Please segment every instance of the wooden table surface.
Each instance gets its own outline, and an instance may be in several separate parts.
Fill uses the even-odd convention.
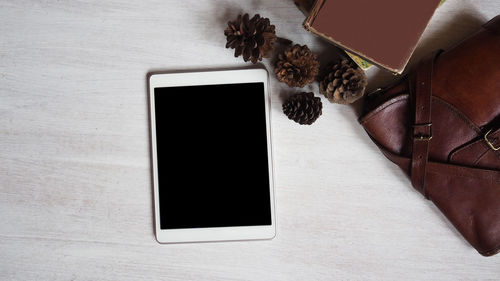
[[[146,73],[153,71],[194,70],[250,67],[225,47],[224,29],[228,21],[245,12],[267,16],[276,27],[278,35],[309,46],[325,62],[337,55],[331,45],[300,28],[304,17],[291,0],[253,1],[109,0],[105,1],[1,0],[0,5],[0,280],[333,280],[337,279],[416,280],[492,280],[500,278],[500,256],[484,258],[471,248],[433,204],[414,190],[402,172],[382,155],[364,132],[352,107],[331,104],[323,97],[323,115],[311,126],[301,126],[287,119],[281,111],[282,98],[297,91],[279,83],[271,74],[273,144],[275,149],[277,237],[271,241],[159,245],[154,238]],[[448,48],[475,30],[484,22],[500,13],[500,2],[496,0],[448,0],[434,15],[412,59],[412,63],[434,48]],[[372,88],[398,78],[377,69],[368,70]],[[263,65],[272,73],[271,60],[264,60]],[[319,93],[315,85],[304,88]]]

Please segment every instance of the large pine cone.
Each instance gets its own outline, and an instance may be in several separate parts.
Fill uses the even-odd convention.
[[[331,103],[350,104],[357,100],[363,96],[367,85],[367,78],[363,70],[356,65],[345,59],[331,66],[330,71],[320,82],[320,93],[324,95]]]
[[[314,94],[311,92],[303,92],[292,96],[287,99],[283,105],[283,111],[288,118],[302,125],[309,125],[316,121],[316,120],[322,113],[322,103],[320,97],[314,97]]]
[[[302,46],[297,44],[286,49],[283,53],[279,54],[275,69],[275,73],[278,80],[285,83],[291,87],[303,87],[308,84],[313,82],[319,71],[319,63],[316,56],[306,45]]]
[[[270,24],[269,18],[261,18],[259,14],[254,15],[250,20],[247,13],[243,15],[239,15],[235,21],[229,21],[224,33],[227,38],[226,48],[230,48],[235,49],[235,57],[242,55],[245,62],[249,60],[253,63],[262,60],[263,57],[267,57],[273,50],[273,44],[277,38],[275,34],[275,26]]]

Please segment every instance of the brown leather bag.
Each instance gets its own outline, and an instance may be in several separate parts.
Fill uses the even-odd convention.
[[[483,25],[482,29],[452,49],[445,52],[440,52],[421,62],[414,71],[396,85],[369,95],[365,101],[365,114],[358,120],[386,157],[396,164],[410,177],[412,185],[435,204],[473,247],[485,257],[500,252],[500,15]]]

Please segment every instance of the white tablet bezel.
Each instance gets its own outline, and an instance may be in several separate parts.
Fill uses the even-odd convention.
[[[270,96],[268,88],[268,72],[264,69],[246,69],[242,70],[232,70],[200,72],[155,74],[150,75],[149,80],[149,86],[151,133],[153,172],[155,227],[156,238],[159,243],[167,243],[198,242],[220,241],[243,240],[271,239],[275,237],[276,230],[275,215],[274,184],[273,152],[271,140],[270,100]],[[271,212],[271,225],[255,226],[224,227],[202,228],[178,229],[161,229],[160,225],[157,156],[155,108],[154,93],[154,89],[160,87],[188,86],[226,84],[251,83],[253,82],[262,82],[264,86],[268,155],[269,179],[269,188]]]

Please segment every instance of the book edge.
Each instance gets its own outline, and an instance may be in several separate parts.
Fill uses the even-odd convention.
[[[310,12],[306,19],[305,19],[303,23],[303,27],[307,30],[313,25],[315,19],[321,8],[326,0],[316,0],[313,5],[313,7]]]

